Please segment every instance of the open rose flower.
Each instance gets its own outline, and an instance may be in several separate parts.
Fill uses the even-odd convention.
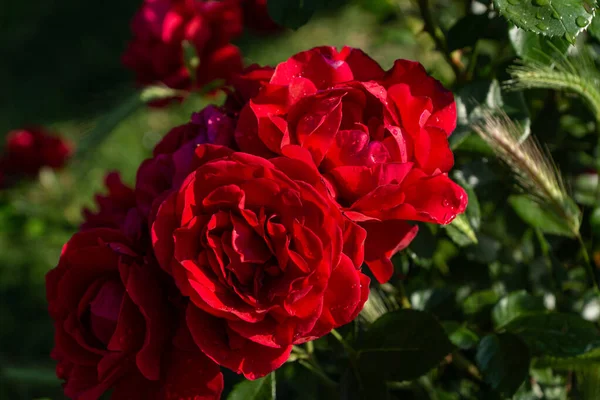
[[[137,83],[142,86],[161,83],[176,89],[188,90],[193,89],[192,84],[199,88],[216,79],[228,80],[232,74],[239,72],[243,66],[239,49],[229,42],[242,32],[242,14],[238,0],[145,0],[132,22],[133,39],[122,58],[124,65],[135,72]],[[197,53],[200,62],[195,71],[195,76],[191,78],[185,63],[184,42],[191,44]]]
[[[456,125],[456,108],[452,93],[444,89],[440,83],[429,76],[419,63],[398,59],[389,71],[385,71],[362,51],[346,47],[339,52],[332,47],[319,47],[296,55],[278,65],[269,80],[241,110],[235,133],[236,141],[241,151],[269,158],[281,155],[301,159],[306,158],[301,150],[306,151],[330,186],[332,194],[343,208],[344,213],[366,229],[365,260],[379,281],[384,283],[392,276],[393,268],[389,258],[397,251],[407,246],[417,233],[417,227],[405,221],[420,221],[442,224],[450,223],[456,215],[464,211],[468,199],[464,190],[449,179],[447,173],[453,165],[453,155],[446,140]]]
[[[50,314],[55,324],[55,347],[51,354],[58,362],[56,375],[65,380],[64,391],[68,397],[80,400],[96,400],[109,388],[114,388],[112,399],[123,399],[139,398],[165,400],[180,396],[197,395],[209,399],[218,398],[222,388],[222,377],[217,366],[199,351],[169,344],[173,329],[160,268],[136,252],[134,244],[118,230],[99,228],[75,234],[64,247],[58,266],[46,275],[46,288]],[[202,372],[190,377],[181,373],[190,368]]]
[[[299,344],[319,337],[355,318],[367,299],[369,279],[359,271],[363,258],[364,231],[341,214],[337,205],[319,188],[305,182],[314,179],[314,170],[301,161],[283,157],[267,160],[220,146],[202,145],[196,148],[189,173],[183,182],[168,193],[152,221],[151,232],[155,254],[162,268],[173,277],[181,293],[191,299],[187,311],[187,323],[194,341],[203,352],[217,363],[253,379],[266,375],[286,361],[294,344]]]
[[[9,132],[6,138],[6,144],[3,155],[0,161],[1,166],[6,175],[36,175],[42,167],[49,167],[54,169],[58,169],[63,167],[73,151],[72,145],[67,141],[49,132],[45,129],[40,127],[33,127],[31,128],[16,130]]]

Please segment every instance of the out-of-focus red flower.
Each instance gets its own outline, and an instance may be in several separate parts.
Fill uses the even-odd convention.
[[[454,162],[447,138],[456,127],[456,107],[452,93],[431,77],[418,62],[398,59],[389,71],[385,71],[361,50],[345,47],[339,52],[333,47],[319,47],[295,55],[278,65],[270,78],[240,111],[235,136],[240,150],[267,158],[281,155],[302,160],[311,159],[328,183],[332,193],[347,215],[368,231],[365,247],[365,260],[379,281],[385,282],[392,276],[393,268],[389,258],[397,251],[407,246],[417,233],[417,228],[406,221],[420,221],[442,224],[449,223],[466,208],[467,196],[463,189],[448,178],[447,174]]]
[[[268,12],[267,5],[268,0],[242,0],[243,4],[244,20],[244,24],[257,33],[266,34],[271,34],[279,32],[283,30],[283,28],[272,20]]]
[[[242,60],[238,49],[229,42],[242,32],[242,14],[239,0],[145,0],[141,8],[133,19],[131,26],[134,36],[122,58],[124,65],[135,72],[137,83],[142,86],[161,83],[176,89],[188,90],[199,88],[216,79],[227,80],[242,69]],[[195,76],[191,78],[185,64],[183,46],[186,41],[194,47],[199,58],[199,64],[195,72]]]
[[[66,140],[54,135],[43,128],[39,127],[26,128],[28,129],[15,130],[8,133],[4,153],[0,162],[3,170],[7,175],[36,175],[42,167],[49,167],[55,169],[59,169],[63,167],[73,151],[73,146]]]

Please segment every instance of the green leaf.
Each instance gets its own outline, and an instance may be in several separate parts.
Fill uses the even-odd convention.
[[[569,48],[569,44],[565,39],[558,37],[546,37],[529,32],[514,26],[509,31],[509,37],[514,49],[518,56],[527,61],[535,61],[547,64],[554,62],[555,57],[565,54]]]
[[[496,328],[503,326],[516,318],[529,313],[533,313],[545,310],[544,309],[543,299],[531,295],[524,290],[519,290],[521,291],[514,292],[502,298],[494,307],[492,311],[492,319]]]
[[[450,238],[458,245],[462,247],[467,246],[478,243],[477,237],[468,219],[465,214],[459,214],[454,220],[451,224],[444,226]]]
[[[547,36],[556,36],[563,37],[573,44],[576,37],[580,33],[590,24],[593,16],[595,6],[591,0],[579,1],[581,0],[494,0],[494,3],[501,14],[505,16],[508,20],[524,30]]]
[[[576,375],[578,384],[578,389],[582,396],[581,395],[582,400],[598,400],[600,397],[600,365],[590,365],[576,371]]]
[[[559,370],[569,370],[576,369],[590,365],[600,366],[600,347],[596,347],[589,351],[574,357],[553,357],[547,356],[536,359],[534,364],[536,368],[543,368],[548,367]]]
[[[257,379],[253,381],[246,380],[234,386],[234,387],[227,398],[229,400],[276,400],[276,385],[275,372],[273,372],[262,378]]]
[[[478,335],[474,332],[465,326],[458,323],[454,321],[448,321],[443,323],[443,326],[446,331],[451,342],[456,346],[462,349],[469,349],[475,347],[478,343],[480,339]]]
[[[561,236],[574,237],[575,235],[566,219],[559,219],[554,213],[547,209],[542,205],[532,200],[527,195],[510,196],[508,200],[516,213],[520,218],[532,227],[540,229],[542,232]]]
[[[594,324],[573,314],[553,313],[538,313],[519,317],[511,321],[505,327],[506,331],[513,333],[521,337],[529,346],[534,355],[558,357],[572,357],[581,355],[594,348],[600,344],[600,333]]]
[[[500,39],[506,36],[506,22],[503,18],[495,17],[490,18],[489,14],[469,14],[458,20],[450,29],[447,34],[447,43],[449,52],[467,47],[471,47],[480,39]]]
[[[358,361],[361,375],[370,376],[375,373],[382,379],[390,381],[402,381],[414,379],[426,373],[440,363],[446,355],[452,351],[452,345],[440,323],[430,313],[409,309],[403,309],[386,314],[373,323],[366,334],[358,353]]]
[[[498,302],[499,298],[498,294],[490,289],[488,290],[476,291],[471,294],[464,300],[463,305],[463,309],[465,313],[469,315],[473,315],[478,314],[484,311],[492,308],[492,306]]]
[[[476,357],[476,361],[483,376],[485,381],[495,390],[506,396],[511,396],[515,392],[528,376],[529,367],[530,361],[529,350],[526,344],[518,337],[511,334],[505,333],[501,334],[488,335],[482,339],[477,349]]]
[[[268,12],[273,21],[281,25],[295,30],[307,23],[315,12],[319,4],[318,0],[269,0],[267,3]]]

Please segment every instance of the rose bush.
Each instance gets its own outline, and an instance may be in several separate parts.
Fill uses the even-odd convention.
[[[215,79],[228,79],[242,68],[242,61],[238,48],[231,44],[231,40],[242,32],[242,13],[239,2],[235,0],[218,1],[212,0],[146,0],[134,18],[131,27],[134,36],[122,58],[123,64],[136,73],[136,82],[141,86],[162,83],[172,88],[186,90],[198,88]],[[198,56],[200,61],[192,77],[185,63],[184,42],[191,44]]]
[[[367,298],[369,279],[361,273],[363,231],[340,213],[336,204],[323,192],[299,179],[290,179],[285,171],[293,170],[296,177],[305,174],[309,181],[315,172],[298,160],[279,158],[269,161],[220,146],[202,145],[197,148],[191,163],[191,172],[179,187],[171,191],[159,207],[151,227],[153,247],[161,267],[173,277],[181,293],[192,301],[187,310],[187,324],[198,347],[217,363],[253,379],[269,373],[287,360],[293,345],[315,339],[355,318]]]
[[[453,97],[418,64],[401,59],[387,72],[359,49],[320,47],[296,55],[274,68],[252,65],[231,78],[224,107],[208,106],[192,115],[188,123],[172,128],[138,169],[134,189],[124,184],[116,172],[106,176],[107,195],[97,195],[97,211],[84,210],[85,220],[77,234],[67,244],[58,266],[48,274],[47,285],[51,314],[57,324],[55,353],[67,396],[94,399],[111,387],[117,399],[141,395],[154,400],[185,396],[218,398],[223,386],[219,365],[254,380],[280,367],[290,356],[293,346],[314,340],[355,319],[368,297],[370,279],[360,270],[364,261],[381,283],[389,280],[394,270],[390,258],[408,245],[418,232],[412,221],[446,224],[466,208],[465,191],[447,177],[454,160],[446,139],[456,126],[456,108]],[[179,13],[187,2],[180,2],[174,11],[165,11],[161,25],[177,30],[184,19]],[[210,2],[199,2],[194,7],[220,7]],[[147,1],[146,6],[158,7],[158,2]],[[62,299],[61,290],[71,293]],[[183,372],[193,367],[194,375]]]
[[[250,81],[257,83],[265,81],[240,111],[235,133],[236,143],[242,151],[268,158],[283,155],[294,158],[304,158],[299,149],[308,150],[312,160],[329,184],[332,194],[343,208],[344,213],[369,231],[365,251],[366,262],[380,282],[388,281],[393,270],[389,257],[408,245],[418,229],[405,221],[419,221],[446,224],[466,208],[467,197],[463,189],[448,178],[447,173],[453,165],[453,156],[446,139],[456,127],[456,107],[452,93],[428,75],[419,63],[398,59],[390,71],[385,71],[362,51],[346,47],[339,52],[333,47],[319,47],[298,54],[278,65],[272,75],[265,69],[261,78]],[[241,80],[232,96],[239,98],[248,80]]]

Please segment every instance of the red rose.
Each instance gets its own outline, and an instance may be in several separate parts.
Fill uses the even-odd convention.
[[[72,145],[65,140],[51,134],[43,128],[37,127],[12,131],[7,135],[5,153],[2,159],[3,170],[8,174],[15,175],[36,175],[42,167],[48,167],[56,169],[62,168],[72,153]]]
[[[271,34],[279,32],[283,30],[283,28],[272,20],[268,12],[267,5],[267,0],[242,0],[243,4],[244,20],[244,24],[254,31],[263,34]]]
[[[201,87],[207,83],[216,79],[229,79],[231,75],[240,71],[242,67],[241,56],[238,49],[229,42],[242,32],[241,10],[237,0],[218,1],[214,0],[146,0],[132,21],[133,38],[122,58],[124,65],[135,72],[137,83],[143,86],[161,82],[172,88],[190,90],[194,79],[196,87]],[[185,64],[183,46],[184,40],[193,45],[198,55],[200,62],[192,80]]]
[[[419,63],[403,60],[396,61],[392,69],[386,72],[362,51],[345,47],[340,53],[330,47],[321,47],[297,54],[277,66],[270,80],[241,110],[235,133],[236,142],[241,150],[268,158],[283,154],[293,158],[303,158],[300,149],[307,150],[314,163],[331,186],[333,194],[347,215],[362,225],[368,232],[365,248],[365,260],[379,281],[386,282],[394,271],[389,257],[409,244],[418,229],[405,221],[419,221],[446,224],[465,209],[467,200],[466,192],[448,178],[447,173],[453,164],[453,156],[446,138],[456,126],[456,108],[452,94],[427,74]]]
[[[85,222],[81,225],[81,229],[84,230],[101,227],[119,229],[129,233],[135,236],[135,232],[139,232],[141,219],[136,210],[136,199],[134,190],[123,183],[118,172],[111,172],[105,178],[105,183],[108,190],[108,195],[96,195],[96,200],[98,207],[96,213],[86,207],[83,211]]]
[[[227,146],[231,145],[233,141],[234,121],[216,106],[209,106],[199,112],[193,114],[189,123],[173,128],[156,146],[153,153],[154,157],[142,163],[138,171],[136,181],[136,193],[137,203],[142,215],[147,216],[150,212],[153,204],[158,204],[162,201],[161,194],[168,190],[181,184],[189,172],[189,165],[193,157],[195,148],[200,144],[207,143]]]
[[[364,231],[341,214],[337,205],[324,193],[306,182],[314,179],[315,170],[301,161],[282,157],[269,161],[220,146],[202,145],[196,149],[189,174],[183,183],[169,194],[160,206],[151,228],[154,250],[161,267],[172,276],[182,294],[190,298],[187,314],[188,327],[198,347],[215,362],[253,379],[267,374],[287,360],[293,345],[318,338],[338,326],[348,323],[357,316],[368,296],[368,278],[360,272]]]
[[[230,83],[233,89],[229,94],[225,102],[224,108],[230,113],[237,115],[242,108],[249,100],[257,95],[262,86],[269,82],[274,72],[274,68],[268,66],[262,67],[257,64],[252,64],[246,68],[239,74],[233,76]]]
[[[147,259],[137,254],[130,240],[117,230],[101,228],[75,234],[64,247],[58,266],[46,275],[46,287],[49,310],[55,326],[55,347],[51,355],[58,361],[57,376],[65,380],[64,389],[66,395],[72,399],[91,400],[97,399],[107,390],[114,387],[113,399],[140,398],[162,400],[171,399],[175,396],[208,395],[200,398],[218,398],[222,388],[222,378],[217,365],[200,353],[177,345],[166,347],[171,336],[172,324],[160,269]],[[191,369],[204,372],[186,377],[180,376],[182,370]]]

